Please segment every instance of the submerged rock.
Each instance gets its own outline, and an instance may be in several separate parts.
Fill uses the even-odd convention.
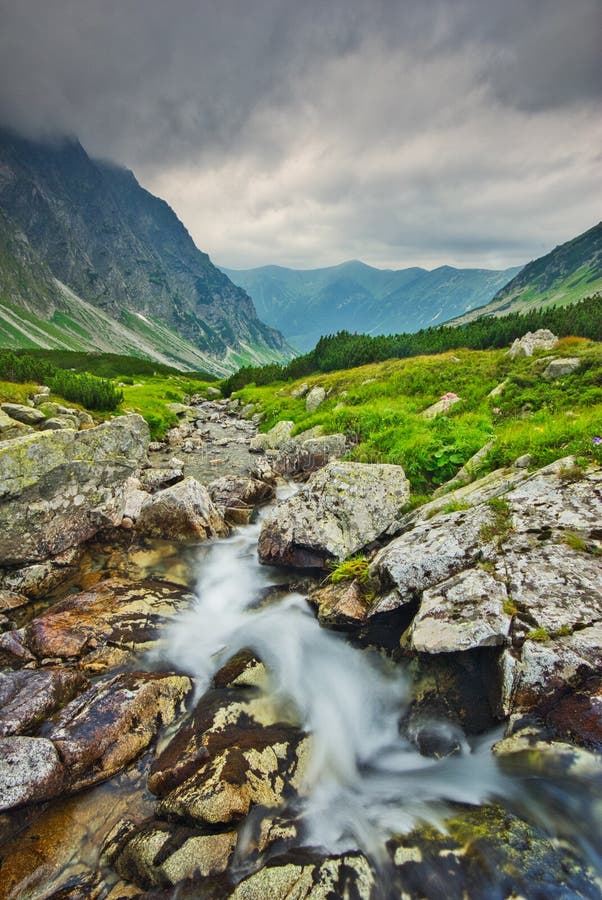
[[[395,529],[403,508],[409,497],[409,484],[400,466],[339,462],[331,462],[312,476],[297,494],[277,506],[265,519],[261,531],[258,548],[260,561],[304,568],[323,567],[329,559],[340,561],[360,551]]]
[[[242,880],[228,897],[232,900],[263,900],[268,897],[278,900],[324,900],[337,897],[358,900],[371,900],[379,895],[375,873],[366,857],[358,852],[350,852],[337,856],[322,856],[316,851],[297,850],[280,857],[275,857],[257,872]]]
[[[0,812],[23,804],[43,801],[58,795],[64,788],[68,780],[67,772],[53,742],[46,738],[38,737],[14,736],[0,739]]]
[[[47,559],[92,537],[103,524],[118,523],[123,515],[124,483],[137,468],[145,455],[149,434],[147,425],[140,415],[129,415],[115,418],[97,427],[78,432],[69,430],[40,432],[0,444],[0,557],[5,565],[21,565],[28,562]]]
[[[88,686],[88,680],[78,670],[55,667],[45,667],[41,669],[24,669],[16,672],[0,673],[0,737],[23,733],[33,728],[60,708]]]

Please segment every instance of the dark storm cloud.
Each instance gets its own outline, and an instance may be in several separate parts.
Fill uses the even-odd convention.
[[[520,262],[597,221],[600,75],[596,42],[602,22],[600,0],[349,0],[200,0],[0,0],[0,120],[31,134],[76,133],[90,152],[126,163],[154,190],[173,204],[200,244],[225,264],[250,265],[269,261],[302,265],[322,264],[357,255],[377,264],[457,262],[491,264]]]

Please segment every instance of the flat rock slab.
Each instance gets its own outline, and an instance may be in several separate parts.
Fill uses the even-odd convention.
[[[452,653],[508,643],[511,621],[511,617],[504,610],[504,603],[508,599],[505,585],[486,571],[477,568],[463,572],[424,592],[419,609],[412,626],[410,635],[412,648],[419,652],[432,653]]]
[[[401,466],[366,464],[350,462],[331,462],[313,475],[297,494],[277,506],[264,520],[259,539],[258,549],[261,562],[304,568],[324,567],[328,560],[340,561],[362,550],[395,528],[409,497],[409,484]]]
[[[121,770],[147,748],[162,726],[171,723],[179,712],[182,702],[193,687],[188,677],[172,674],[138,672],[125,674],[99,681],[64,708],[55,724],[48,733],[69,772],[70,790],[75,791],[102,781]]]
[[[163,582],[111,579],[99,583],[88,591],[70,596],[54,605],[43,615],[33,620],[23,628],[0,635],[0,659],[7,665],[20,666],[25,658],[41,660],[48,658],[66,660],[80,660],[85,667],[101,671],[113,662],[115,651],[122,661],[133,653],[149,649],[160,637],[167,622],[182,608],[191,602],[192,596],[180,588]]]

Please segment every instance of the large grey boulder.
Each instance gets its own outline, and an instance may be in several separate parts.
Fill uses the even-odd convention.
[[[351,462],[331,462],[312,476],[296,495],[278,505],[264,521],[259,540],[259,554],[262,562],[305,567],[322,567],[330,560],[341,560],[360,551],[394,529],[411,492],[402,467],[391,465],[366,464]]]
[[[14,420],[28,425],[35,426],[45,419],[44,413],[33,407],[20,404],[10,403],[2,403],[1,410]]]
[[[276,450],[283,446],[290,438],[294,427],[294,422],[289,420],[283,420],[276,423],[271,430],[266,433],[258,434],[251,439],[249,446],[250,452],[264,452],[268,450]]]
[[[322,403],[326,397],[326,390],[320,386],[316,386],[307,394],[305,403],[306,409],[309,412],[315,411]]]
[[[528,332],[520,338],[516,338],[511,347],[506,354],[512,358],[531,357],[536,350],[549,350],[553,348],[558,341],[558,337],[548,329],[539,329],[534,332]]]
[[[579,368],[581,364],[581,360],[576,357],[568,357],[564,358],[560,358],[550,361],[543,374],[544,379],[551,380],[571,374]]]
[[[228,528],[223,519],[219,514],[212,501],[208,490],[193,477],[187,477],[182,481],[151,496],[142,506],[136,523],[137,533],[152,537],[159,537],[172,540],[203,540],[214,537],[222,537],[228,535]]]
[[[34,431],[33,427],[17,421],[11,417],[5,412],[0,409],[0,440],[10,440],[16,437],[21,437]]]
[[[7,566],[47,559],[92,537],[102,526],[110,523],[117,524],[122,518],[126,481],[138,468],[145,456],[149,438],[148,426],[139,414],[115,418],[97,427],[78,432],[69,429],[34,433],[15,440],[0,443],[0,557]]]
[[[292,476],[311,472],[325,465],[332,460],[343,457],[347,451],[346,439],[343,434],[338,434],[312,436],[302,440],[302,435],[289,441],[280,451],[273,464],[277,473],[286,476]]]

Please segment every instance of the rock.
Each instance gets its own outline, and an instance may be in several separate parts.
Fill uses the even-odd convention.
[[[407,530],[417,523],[429,521],[438,514],[466,509],[480,505],[505,494],[514,487],[520,484],[529,477],[529,473],[520,470],[508,469],[498,469],[479,479],[466,485],[458,487],[448,492],[447,488],[450,483],[435,492],[435,499],[404,515],[400,521],[400,532]]]
[[[430,406],[421,413],[422,418],[427,419],[431,419],[447,412],[456,404],[462,400],[454,393],[450,392],[441,397],[440,400]]]
[[[361,587],[356,581],[319,586],[308,594],[308,601],[318,608],[318,618],[321,624],[327,627],[334,627],[357,626],[365,621],[369,604]]]
[[[0,570],[0,582],[2,588],[21,593],[31,599],[38,599],[44,597],[60,585],[71,575],[76,573],[78,563],[82,554],[81,548],[76,547],[66,551],[44,562],[18,568]]]
[[[41,423],[39,431],[42,431],[67,429],[72,429],[77,430],[79,426],[78,420],[74,417],[62,416],[47,418]]]
[[[221,397],[221,391],[217,388],[212,386],[208,386],[205,390],[206,393],[208,397]]]
[[[0,739],[0,812],[27,803],[36,803],[58,795],[63,789],[67,780],[67,774],[56,748],[52,742],[46,738],[36,737],[14,736]]]
[[[450,489],[470,483],[473,479],[481,464],[493,446],[495,442],[492,440],[479,449],[456,474],[450,481],[443,485],[434,492],[433,496],[438,497],[449,493]]]
[[[183,480],[183,472],[181,467],[171,467],[169,468],[150,468],[145,470],[140,476],[140,480],[142,488],[150,492],[154,492],[163,488],[171,486]]]
[[[34,407],[13,403],[4,403],[0,405],[0,409],[13,420],[32,426],[40,424],[45,418],[44,413]]]
[[[572,374],[581,364],[581,360],[576,357],[558,358],[550,362],[543,373],[543,379],[550,380]]]
[[[256,478],[231,475],[216,479],[207,486],[212,500],[219,514],[230,524],[244,524],[248,523],[254,507],[273,498],[275,492],[272,485]]]
[[[29,731],[60,708],[88,685],[87,679],[77,670],[54,667],[46,667],[40,670],[26,669],[16,672],[0,673],[0,736],[4,737]]]
[[[495,386],[489,393],[487,396],[494,399],[502,395],[507,385],[507,380],[504,381]]]
[[[0,409],[0,440],[4,441],[30,434],[34,432],[33,426],[24,424],[13,419]]]
[[[370,565],[370,577],[377,590],[387,595],[377,601],[371,609],[369,615],[392,610],[412,602],[424,591],[435,587],[456,574],[474,566],[481,557],[483,550],[482,528],[493,521],[492,511],[486,507],[480,506],[471,509],[440,515],[429,521],[421,522],[412,529],[394,540],[378,553]]]
[[[36,387],[37,393],[31,397],[34,406],[39,407],[41,403],[46,402],[51,392],[49,387],[44,385],[40,385]]]
[[[327,561],[332,559],[340,561],[363,549],[393,530],[409,497],[409,484],[400,466],[346,462],[331,462],[312,476],[297,494],[277,506],[264,520],[260,534],[258,550],[261,562],[288,565],[301,568],[324,567]]]
[[[316,386],[310,390],[305,399],[305,403],[306,411],[311,412],[315,411],[323,402],[326,398],[326,390],[320,386]]]
[[[272,900],[325,900],[329,898],[353,898],[357,900],[371,900],[377,895],[376,878],[368,860],[361,853],[352,851],[339,856],[322,856],[316,851],[298,850],[281,857],[273,857],[263,868],[242,880],[228,897],[232,900],[263,900],[268,897]]]
[[[36,658],[41,661],[47,658],[66,660],[81,660],[82,665],[92,671],[102,671],[116,660],[123,662],[134,652],[145,651],[157,643],[168,620],[180,609],[191,602],[192,597],[177,586],[155,581],[140,581],[132,582],[116,578],[101,582],[81,594],[71,595],[50,607],[44,614],[34,619],[23,628],[0,636],[0,661],[7,665],[20,666],[24,660]]]
[[[137,522],[137,531],[141,535],[187,541],[192,540],[205,540],[209,538],[222,537],[228,535],[228,528],[214,506],[207,489],[192,477],[188,477],[177,484],[153,495],[142,506]]]
[[[141,480],[135,477],[130,477],[125,484],[124,494],[123,517],[121,524],[123,528],[123,519],[128,518],[133,522],[137,520],[143,505],[148,499],[148,491],[142,489],[142,484]]]
[[[237,841],[237,832],[231,831],[206,835],[184,825],[173,825],[157,820],[152,820],[130,831],[122,842],[112,861],[117,873],[129,881],[133,881],[145,888],[173,886],[184,880],[199,877],[205,878],[224,872],[233,854]]]
[[[53,726],[47,733],[57,749],[69,773],[70,791],[76,791],[104,780],[122,769],[148,747],[161,727],[173,721],[192,685],[188,677],[172,674],[132,672],[99,681],[64,708]]]
[[[542,350],[552,350],[558,341],[558,337],[553,334],[549,329],[539,329],[534,332],[527,332],[523,337],[515,339],[510,349],[508,350],[507,355],[513,358],[531,357],[535,351]]]
[[[472,569],[458,574],[429,590],[424,591],[418,613],[415,618],[410,633],[412,647],[418,652],[433,653],[453,653],[483,647],[508,644],[511,621],[511,616],[504,611],[504,605],[509,600],[504,583],[481,569]]]
[[[277,422],[267,433],[255,435],[251,440],[249,446],[249,450],[256,453],[279,449],[289,440],[295,423],[287,419]]]
[[[515,468],[521,469],[525,469],[529,468],[532,464],[532,458],[531,454],[523,454],[516,459],[513,464]]]
[[[302,439],[304,435],[299,435],[284,445],[274,463],[274,469],[283,476],[292,476],[311,472],[344,455],[347,449],[345,436],[341,434],[333,434]]]
[[[306,396],[309,390],[309,386],[307,383],[303,383],[291,391],[291,396],[295,399],[300,399]]]
[[[0,556],[5,564],[16,565],[47,559],[90,538],[106,523],[118,524],[122,517],[125,482],[145,456],[148,439],[148,427],[140,415],[129,415],[115,418],[97,427],[78,432],[67,430],[36,433],[0,445]]]
[[[165,443],[160,441],[151,441],[148,446],[148,452],[159,452],[165,449]]]
[[[0,613],[11,612],[28,604],[29,600],[25,595],[13,591],[0,589]]]

